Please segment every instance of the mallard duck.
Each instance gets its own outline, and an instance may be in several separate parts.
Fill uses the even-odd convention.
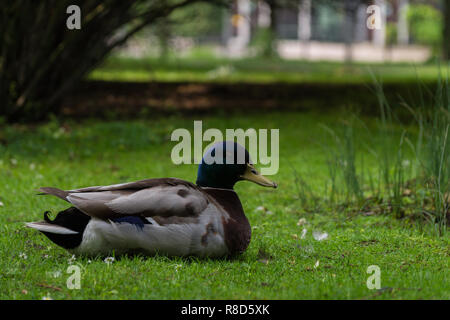
[[[54,220],[49,219],[48,212],[44,213],[44,221],[27,223],[26,226],[39,230],[52,241],[76,255],[103,256],[113,253],[117,255],[138,253],[151,255],[157,253],[172,256],[220,257],[244,252],[250,243],[251,229],[238,196],[233,189],[235,183],[241,180],[248,180],[263,186],[276,188],[277,184],[262,176],[255,168],[246,149],[235,142],[221,142],[215,144],[206,151],[198,168],[196,184],[176,178],[158,178],[105,186],[97,186],[65,191],[51,187],[40,188],[41,193],[55,196],[70,203],[73,206],[58,213]],[[239,161],[238,154],[245,155],[245,161]]]

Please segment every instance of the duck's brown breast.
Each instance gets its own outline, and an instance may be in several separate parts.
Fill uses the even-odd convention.
[[[230,218],[222,217],[222,225],[223,223],[225,242],[230,253],[231,254],[236,254],[244,252],[247,248],[251,239],[251,228],[248,220],[245,214],[241,203],[236,193],[232,190],[209,188],[203,188],[202,190],[215,200],[228,214]]]

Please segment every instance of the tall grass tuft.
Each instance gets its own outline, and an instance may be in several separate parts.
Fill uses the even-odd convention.
[[[417,118],[421,120],[419,124],[423,129],[424,150],[421,163],[424,175],[424,183],[427,187],[427,191],[431,194],[432,204],[432,211],[425,211],[432,219],[436,226],[439,233],[443,235],[447,221],[449,212],[450,192],[450,144],[449,140],[450,112],[450,89],[448,75],[445,79],[439,78],[439,80],[432,105],[429,109],[420,109],[417,111],[422,113]]]
[[[330,145],[324,145],[323,148],[327,155],[328,172],[330,177],[331,185],[330,196],[330,200],[350,202],[355,201],[359,201],[363,199],[363,192],[361,186],[360,177],[357,172],[357,149],[355,145],[355,137],[352,123],[348,121],[344,121],[342,125],[341,132],[337,132],[329,127],[324,125],[322,126],[328,133],[334,142],[335,143],[334,147],[330,147]]]
[[[325,143],[323,149],[327,156],[328,173],[329,177],[324,191],[329,207],[353,204],[354,208],[362,204],[377,205],[381,212],[394,214],[398,218],[404,218],[407,214],[427,220],[431,223],[438,235],[446,233],[450,210],[450,89],[448,73],[445,78],[440,78],[434,92],[419,82],[419,98],[412,103],[407,103],[403,100],[396,106],[402,106],[406,109],[393,109],[384,94],[382,83],[374,77],[374,91],[379,101],[379,121],[375,132],[366,127],[361,119],[353,117],[367,129],[367,137],[354,135],[355,122],[349,117],[343,121],[342,130],[334,130],[327,126],[322,126],[330,136],[333,143]],[[310,187],[306,189],[297,189],[303,204],[309,203],[308,198],[313,198],[315,207],[318,207],[317,198]],[[412,123],[404,124],[400,121],[399,111],[407,109],[412,117]],[[295,174],[300,185],[307,186],[306,182]],[[365,152],[360,152],[361,147],[366,148]],[[360,166],[356,165],[360,158]]]

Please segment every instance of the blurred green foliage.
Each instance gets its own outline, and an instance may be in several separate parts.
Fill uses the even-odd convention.
[[[155,23],[145,28],[136,35],[136,38],[147,41],[154,37],[157,39],[157,49],[160,59],[165,60],[175,53],[171,40],[177,37],[183,37],[190,38],[197,44],[210,39],[216,39],[221,36],[222,28],[222,18],[224,7],[211,3],[199,2],[186,7],[181,8],[175,11],[168,17],[161,18]]]
[[[269,27],[265,28],[260,28],[256,31],[255,35],[252,40],[251,44],[251,48],[254,50],[254,54],[259,57],[276,57],[277,53],[275,44],[276,36],[274,33],[272,28]]]
[[[442,25],[443,21],[442,14],[440,11],[429,5],[423,4],[411,4],[407,13],[407,18],[410,30],[410,33],[415,42],[424,45],[430,46],[433,48],[435,55],[439,51],[442,41]]]
[[[407,63],[354,63],[350,66],[337,62],[323,62],[259,58],[231,59],[214,57],[214,52],[206,46],[199,46],[188,56],[171,56],[167,61],[162,61],[155,57],[137,58],[118,57],[113,55],[108,58],[95,70],[89,75],[89,79],[111,81],[186,81],[268,83],[278,82],[283,83],[372,83],[371,71],[381,77],[384,83],[415,83],[418,76],[423,81],[429,82],[438,80],[439,74],[439,67],[434,63],[418,65],[413,68]],[[220,73],[213,72],[225,66],[229,67],[230,72]],[[449,65],[442,68],[449,68]]]
[[[213,36],[221,33],[222,23],[222,16],[224,8],[216,5],[204,2],[200,2],[173,12],[169,19],[173,22],[173,34],[178,36],[195,37],[204,37]]]
[[[397,27],[396,23],[388,22],[386,26],[386,44],[389,46],[391,46],[397,43]]]

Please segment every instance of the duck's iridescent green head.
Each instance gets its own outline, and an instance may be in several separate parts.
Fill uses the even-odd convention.
[[[196,184],[202,187],[207,187],[229,189],[233,189],[235,183],[241,180],[248,180],[264,186],[277,188],[277,184],[262,176],[254,167],[247,150],[239,144],[231,141],[223,141],[215,144],[206,151],[199,166]]]

